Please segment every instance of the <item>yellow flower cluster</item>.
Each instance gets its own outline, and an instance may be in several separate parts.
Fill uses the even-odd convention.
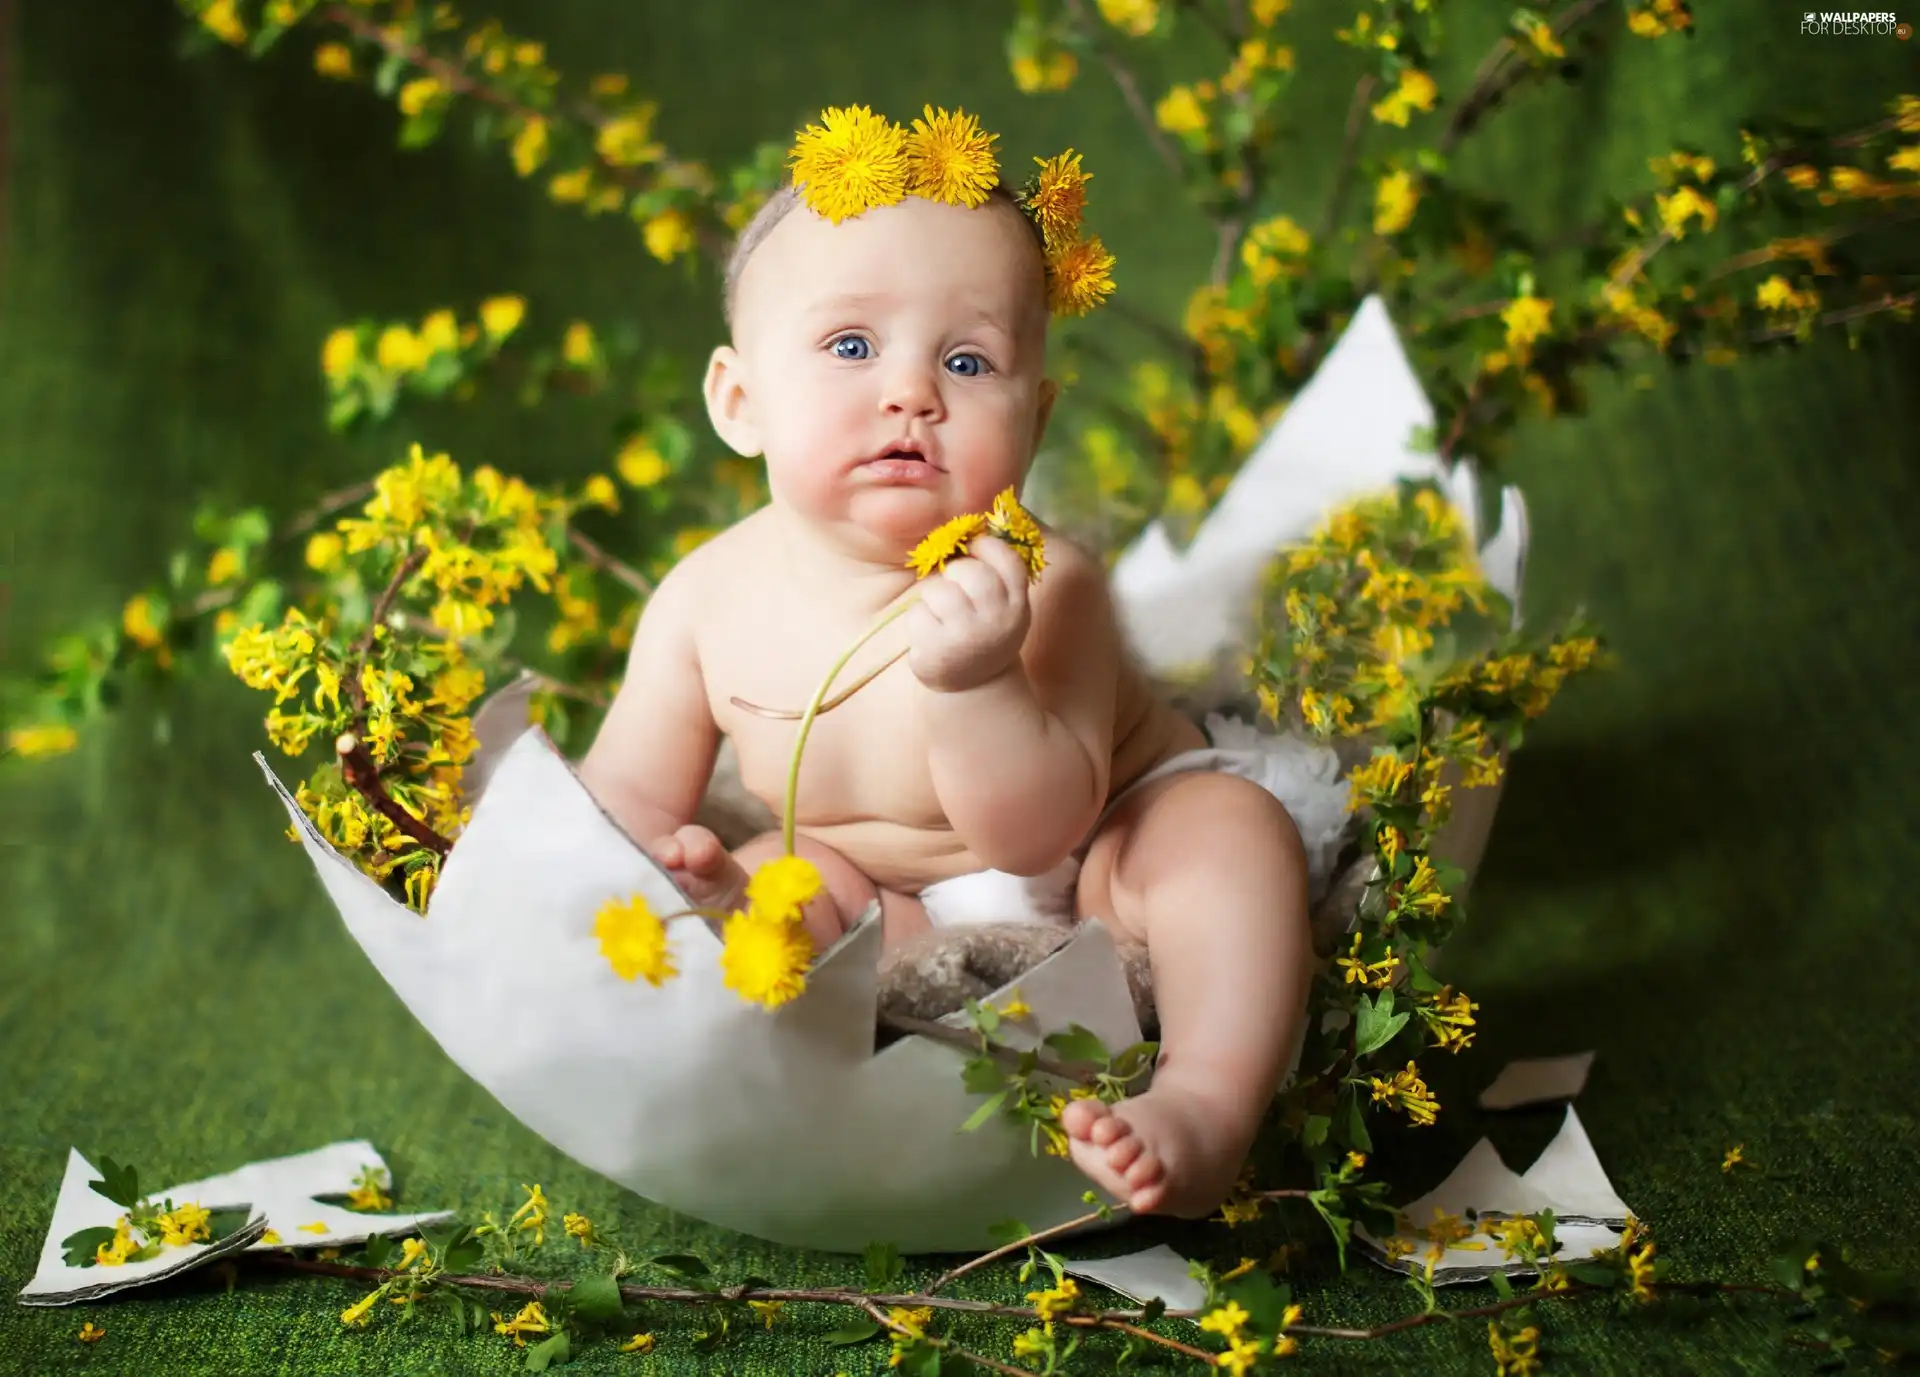
[[[1439,1106],[1422,1078],[1416,1062],[1409,1060],[1404,1070],[1398,1071],[1388,1078],[1369,1077],[1373,1102],[1386,1104],[1404,1111],[1416,1126],[1430,1125],[1436,1120]]]
[[[123,1213],[115,1223],[113,1238],[96,1246],[94,1266],[113,1267],[157,1256],[163,1247],[178,1247],[211,1240],[210,1213],[197,1203],[187,1203],[149,1214],[142,1208],[136,1217]]]
[[[1496,1365],[1496,1377],[1531,1377],[1539,1371],[1538,1346],[1541,1333],[1536,1325],[1526,1325],[1510,1335],[1504,1332],[1497,1322],[1489,1321],[1489,1342]]]
[[[1651,0],[1651,3],[1631,9],[1628,16],[1628,28],[1634,35],[1645,38],[1655,38],[1691,27],[1692,17],[1687,0]]]
[[[999,136],[982,131],[973,115],[927,106],[908,130],[863,106],[827,108],[821,122],[802,129],[789,155],[794,184],[810,209],[836,224],[910,195],[965,208],[981,207],[1001,180],[993,146]],[[1035,159],[1040,172],[1015,198],[1042,232],[1047,266],[1049,306],[1056,314],[1084,315],[1112,292],[1112,258],[1097,237],[1082,238],[1078,232],[1088,176],[1080,168],[1080,157],[1071,150],[1052,159]]]
[[[525,299],[514,295],[500,295],[481,302],[477,320],[461,323],[453,310],[442,308],[431,312],[415,326],[395,321],[375,331],[370,325],[338,327],[329,333],[321,346],[322,373],[336,389],[350,382],[360,373],[371,368],[402,376],[418,372],[435,358],[470,347],[483,338],[491,349],[516,330],[525,316]]]
[[[1395,90],[1371,107],[1371,114],[1374,120],[1404,128],[1409,125],[1411,115],[1415,112],[1431,112],[1438,96],[1437,85],[1429,74],[1410,66],[1401,70]]]

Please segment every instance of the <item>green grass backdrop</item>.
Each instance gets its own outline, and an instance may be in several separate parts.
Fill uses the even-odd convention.
[[[1587,601],[1618,645],[1620,671],[1574,689],[1518,760],[1475,908],[1450,970],[1483,1005],[1479,1046],[1438,1072],[1442,1124],[1388,1148],[1408,1192],[1426,1188],[1487,1126],[1469,1100],[1505,1058],[1595,1047],[1600,1056],[1579,1110],[1617,1185],[1685,1275],[1756,1279],[1777,1234],[1800,1228],[1858,1242],[1863,1261],[1916,1268],[1920,1015],[1915,1012],[1913,641],[1920,558],[1912,546],[1920,350],[1853,353],[1829,339],[1799,356],[1597,388],[1590,420],[1527,426],[1516,463],[1536,524],[1528,597],[1541,615]],[[180,61],[181,22],[164,0],[24,0],[15,17],[0,373],[0,559],[12,588],[0,672],[25,672],[48,637],[154,576],[203,492],[288,510],[395,458],[396,439],[354,444],[324,434],[316,349],[331,324],[360,312],[412,316],[501,290],[527,293],[538,323],[634,316],[657,338],[702,351],[719,337],[712,288],[647,261],[630,226],[554,207],[457,137],[421,156],[394,150],[395,116],[367,93],[314,79],[301,44],[257,67],[228,52]],[[691,1250],[783,1283],[850,1280],[846,1263],[742,1240],[656,1208],[565,1161],[463,1078],[397,1002],[338,924],[253,765],[261,703],[218,677],[179,696],[164,747],[137,711],[57,762],[0,769],[0,1280],[14,1291],[31,1273],[69,1146],[138,1163],[151,1181],[180,1180],[358,1135],[383,1148],[407,1207],[499,1208],[531,1181],[639,1251]],[[721,164],[833,103],[865,100],[900,117],[930,100],[977,109],[1014,157],[1077,146],[1094,172],[1092,222],[1118,254],[1121,289],[1144,306],[1174,312],[1212,250],[1097,68],[1067,98],[1020,97],[1004,69],[1005,4],[509,2],[496,7],[510,26],[545,38],[561,70],[623,69],[661,99],[664,137]],[[1643,186],[1645,156],[1686,140],[1731,160],[1741,113],[1790,104],[1850,128],[1915,81],[1914,49],[1886,40],[1799,39],[1791,14],[1705,7],[1698,40],[1634,46],[1492,126],[1463,156],[1477,182],[1513,189],[1536,225],[1570,225],[1607,188]],[[201,1278],[70,1311],[0,1308],[0,1372],[493,1374],[516,1364],[502,1338],[460,1339],[446,1323],[341,1333],[352,1284],[250,1272],[236,1292]],[[1619,1374],[1805,1371],[1765,1305],[1718,1303],[1621,1318],[1592,1303],[1547,1316],[1552,1371]],[[575,401],[529,417],[503,402],[417,414],[413,433],[457,458],[548,481],[605,466],[611,407]],[[835,1315],[802,1310],[712,1359],[690,1354],[688,1316],[655,1312],[660,1354],[644,1360],[590,1347],[578,1370],[827,1374],[884,1368],[884,1349],[827,1349]],[[1311,214],[1330,175],[1349,82],[1330,39],[1303,34],[1295,141],[1280,167],[1287,207]],[[1326,1372],[1488,1372],[1485,1327],[1469,1322],[1368,1345],[1310,1343],[1302,1363]],[[1363,1323],[1403,1313],[1411,1297],[1365,1264],[1343,1279],[1321,1251],[1296,1278],[1313,1321]],[[1265,1255],[1276,1235],[1146,1222],[1099,1247],[1169,1242],[1193,1256]],[[1537,1113],[1491,1126],[1520,1168],[1556,1123]],[[1456,14],[1458,66],[1478,58],[1501,15]],[[1739,1141],[1765,1174],[1723,1178],[1720,1154]],[[1010,1273],[992,1273],[966,1293],[1018,1299]],[[1179,47],[1156,60],[1161,75],[1202,72]],[[1007,1355],[994,1330],[962,1326],[986,1351]],[[96,1348],[73,1341],[83,1319],[109,1332]]]

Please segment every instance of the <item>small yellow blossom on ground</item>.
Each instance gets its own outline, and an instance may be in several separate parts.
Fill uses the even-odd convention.
[[[105,1328],[98,1327],[89,1321],[84,1323],[76,1336],[79,1342],[90,1344],[97,1343],[106,1336]]]
[[[536,1183],[531,1186],[522,1185],[529,1197],[514,1212],[509,1221],[510,1225],[515,1225],[522,1231],[532,1231],[534,1235],[534,1246],[544,1245],[544,1231],[548,1218],[549,1204],[540,1185]]]
[[[494,1316],[496,1333],[511,1336],[515,1347],[524,1347],[527,1335],[542,1335],[550,1332],[550,1324],[541,1302],[536,1301],[528,1304],[511,1320],[506,1320],[496,1312]]]
[[[1062,1278],[1057,1286],[1040,1291],[1027,1293],[1026,1299],[1033,1303],[1039,1318],[1045,1321],[1051,1321],[1059,1315],[1070,1311],[1080,1295],[1076,1281],[1071,1276]]]
[[[648,1354],[652,1352],[655,1346],[654,1336],[650,1333],[636,1333],[632,1338],[622,1345],[620,1351],[630,1353]]]
[[[376,1290],[342,1311],[340,1315],[341,1325],[364,1327],[370,1322],[370,1313],[380,1298],[382,1293]]]
[[[1744,1154],[1744,1144],[1732,1147],[1725,1153],[1721,1167],[1722,1172],[1730,1174],[1736,1166],[1751,1166]]]
[[[776,1318],[784,1306],[784,1302],[774,1301],[748,1300],[748,1306],[763,1318],[766,1328],[770,1330],[773,1326]]]

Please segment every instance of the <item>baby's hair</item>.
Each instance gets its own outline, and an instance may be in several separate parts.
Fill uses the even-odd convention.
[[[800,201],[799,191],[789,181],[774,192],[738,235],[728,257],[724,271],[723,320],[732,329],[740,278],[751,255],[772,231]],[[1028,217],[1014,194],[1003,186],[996,185],[989,194],[989,199],[1002,201],[1016,210],[1030,229],[1035,243],[1044,256],[1044,240],[1039,226]]]

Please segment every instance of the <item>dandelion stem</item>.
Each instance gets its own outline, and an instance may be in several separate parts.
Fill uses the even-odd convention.
[[[836,660],[802,714],[789,769],[782,826],[783,852],[789,856],[795,855],[795,813],[798,779],[804,748],[814,720],[818,715],[835,679],[855,653],[882,630],[920,601],[919,595],[914,593],[882,615]]]
[[[864,687],[901,660],[909,652],[905,647],[882,664],[862,677],[849,687],[821,704],[817,715],[822,715],[845,703]],[[737,708],[761,717],[778,720],[798,720],[804,714],[800,711],[765,708],[734,695],[730,701]]]

